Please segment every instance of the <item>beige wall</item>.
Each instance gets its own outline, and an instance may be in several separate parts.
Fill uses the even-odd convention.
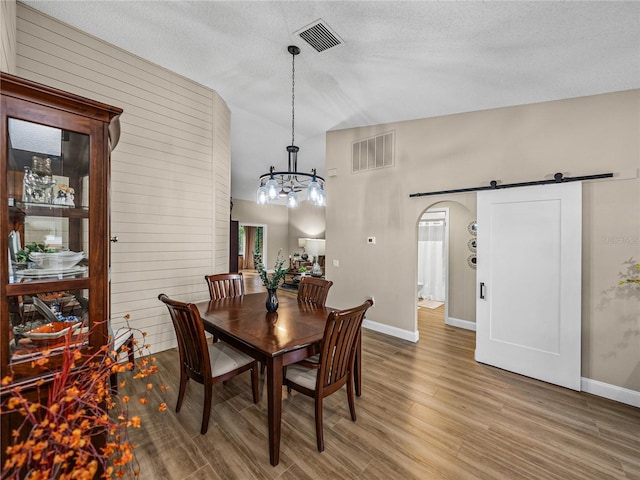
[[[356,304],[372,294],[377,304],[367,315],[370,320],[410,334],[416,333],[415,285],[417,268],[416,225],[422,212],[435,203],[445,201],[459,202],[475,213],[475,196],[469,194],[408,198],[411,193],[487,185],[493,179],[509,183],[551,178],[558,170],[568,177],[613,172],[615,179],[588,183],[584,185],[583,232],[583,348],[582,376],[633,390],[640,390],[640,291],[623,297],[610,288],[615,287],[626,260],[640,261],[640,178],[640,90],[601,95],[331,132],[327,133],[327,170],[336,169],[337,175],[328,177],[327,233],[327,274],[335,283],[330,295],[331,304],[340,307]],[[351,175],[350,170],[351,142],[391,130],[396,132],[396,167]],[[377,245],[366,245],[366,236],[377,236]],[[333,267],[332,259],[339,259],[340,267]],[[449,288],[453,291],[459,287],[452,283]]]
[[[18,3],[17,16],[17,74],[32,80],[123,108],[121,139],[111,158],[111,232],[120,239],[112,248],[112,318],[130,312],[133,325],[148,332],[148,340],[155,351],[175,346],[175,336],[167,309],[157,299],[159,292],[188,302],[208,298],[204,274],[228,271],[228,243],[230,180],[230,111],[216,92],[104,42]]]
[[[268,269],[272,269],[275,263],[279,250],[282,250],[282,256],[288,258],[288,210],[286,206],[278,205],[271,205],[259,206],[255,202],[237,199],[233,199],[232,219],[239,221],[240,224],[261,225],[265,225],[267,241],[265,262]]]
[[[7,73],[15,74],[16,70],[16,12],[17,6],[15,0],[3,0],[0,4],[0,70]]]
[[[297,246],[299,237],[318,238],[324,238],[325,232],[325,207],[316,207],[306,201],[301,202],[299,207],[295,209],[290,209],[283,205],[271,205],[261,206],[252,201],[233,199],[234,205],[232,213],[233,220],[237,220],[242,224],[258,224],[267,226],[267,267],[272,269],[279,250],[281,249],[283,257],[287,258],[294,253],[303,251]]]
[[[326,220],[326,208],[314,206],[310,201],[302,201],[297,209],[289,209],[288,244],[288,256],[296,252],[301,253],[303,249],[298,247],[298,238],[325,238]]]

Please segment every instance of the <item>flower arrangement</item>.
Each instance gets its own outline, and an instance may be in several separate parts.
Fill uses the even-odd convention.
[[[12,432],[10,444],[5,447],[6,459],[1,471],[0,478],[13,480],[76,479],[93,479],[101,470],[103,478],[139,478],[139,469],[134,452],[135,446],[129,439],[128,428],[140,428],[140,417],[129,415],[128,404],[130,397],[113,395],[109,382],[111,374],[129,371],[135,372],[132,378],[146,382],[145,394],[138,400],[142,405],[149,402],[148,393],[154,386],[149,377],[159,373],[148,344],[140,344],[134,337],[133,348],[138,357],[137,362],[117,363],[117,353],[111,350],[115,339],[92,354],[83,353],[81,344],[72,342],[72,331],[68,331],[62,353],[62,365],[55,373],[48,387],[48,399],[45,405],[31,399],[19,385],[11,386],[12,378],[7,376],[1,380],[2,385],[9,388],[9,393],[0,405],[0,413],[20,415],[23,419],[20,427]],[[52,352],[44,350],[42,357],[32,362],[32,367],[46,368]],[[129,314],[124,315],[128,328],[146,338],[145,332],[129,327]],[[97,445],[92,439],[97,436],[107,437],[104,444]],[[36,384],[39,393],[45,382],[41,378]],[[164,400],[157,407],[161,412],[167,409]],[[164,392],[169,388],[160,384],[159,389]],[[124,387],[127,380],[121,380],[119,386]]]
[[[257,263],[256,267],[263,284],[268,290],[273,290],[277,289],[284,278],[289,269],[284,267],[285,259],[281,255],[281,250],[279,250],[273,273],[269,276],[263,263]]]

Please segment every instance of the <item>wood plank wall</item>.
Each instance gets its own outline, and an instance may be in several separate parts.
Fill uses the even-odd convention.
[[[159,351],[175,346],[175,336],[166,307],[156,299],[160,292],[187,302],[209,298],[203,276],[228,270],[228,240],[230,185],[230,110],[216,92],[18,3],[17,16],[17,74],[30,79],[122,108],[120,141],[111,158],[111,234],[120,240],[112,246],[111,306],[115,329],[122,314],[130,313],[132,325],[147,332],[153,351]]]
[[[0,70],[7,73],[15,74],[16,70],[16,10],[17,6],[15,0],[5,0],[0,3]]]

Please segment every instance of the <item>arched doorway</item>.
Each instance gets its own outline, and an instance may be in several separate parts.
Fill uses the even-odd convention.
[[[418,264],[417,268],[416,283],[416,308],[440,308],[440,302],[444,303],[443,321],[449,325],[475,330],[475,290],[476,286],[475,263],[475,232],[470,226],[475,223],[475,213],[462,203],[447,200],[435,203],[426,208],[418,218],[416,235]]]

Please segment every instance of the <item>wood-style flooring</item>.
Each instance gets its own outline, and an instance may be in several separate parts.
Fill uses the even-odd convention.
[[[266,398],[258,405],[252,404],[249,374],[238,376],[226,385],[216,385],[208,434],[200,435],[203,386],[190,382],[181,412],[174,413],[178,387],[178,354],[176,349],[157,354],[162,381],[171,387],[166,396],[169,409],[163,412],[135,403],[137,382],[131,382],[120,392],[134,397],[129,407],[142,417],[142,428],[131,429],[143,480],[253,479],[286,480],[326,479],[461,479],[640,480],[640,409],[587,394],[575,392],[474,362],[475,333],[444,325],[443,308],[418,310],[420,341],[415,344],[363,329],[363,395],[356,400],[357,422],[351,422],[345,393],[339,391],[324,401],[325,452],[319,453],[316,447],[312,399],[299,394],[283,395],[282,437],[280,463],[271,467],[268,454]],[[250,275],[246,281],[248,291],[258,291],[262,288]]]

